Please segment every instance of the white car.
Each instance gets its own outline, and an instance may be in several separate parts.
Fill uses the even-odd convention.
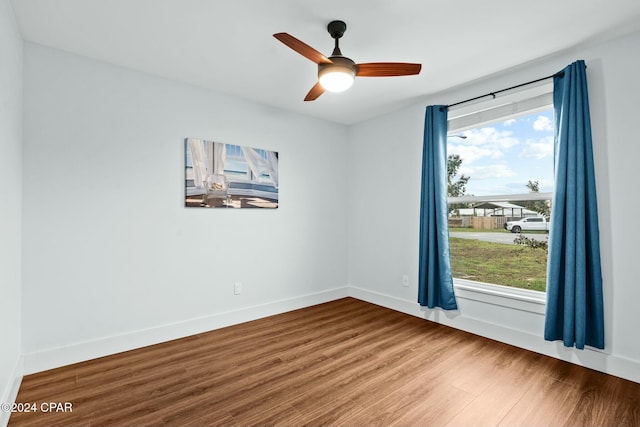
[[[509,221],[504,224],[504,228],[509,231],[513,233],[519,233],[522,231],[549,231],[549,222],[547,222],[546,218],[541,216],[536,217],[526,217],[516,221]]]

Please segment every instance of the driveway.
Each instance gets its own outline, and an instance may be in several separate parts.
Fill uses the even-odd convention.
[[[470,239],[497,243],[510,244],[514,244],[514,239],[520,235],[518,234],[505,231],[503,232],[460,232],[450,231],[449,235],[452,237]],[[548,238],[548,234],[528,233],[521,233],[526,237],[542,241],[546,241]]]

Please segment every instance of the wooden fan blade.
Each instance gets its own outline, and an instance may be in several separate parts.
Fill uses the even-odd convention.
[[[308,93],[304,99],[304,101],[312,101],[316,99],[325,92],[325,90],[318,81]]]
[[[356,77],[381,77],[396,76],[415,75],[420,73],[421,68],[421,64],[407,63],[369,63],[357,64],[357,68]]]
[[[332,62],[325,56],[312,47],[292,36],[287,33],[277,33],[273,35],[273,36],[284,44],[300,54],[305,57],[317,64],[331,64]]]

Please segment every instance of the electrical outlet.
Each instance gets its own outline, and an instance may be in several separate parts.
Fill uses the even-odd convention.
[[[402,278],[402,286],[404,287],[408,287],[409,285],[409,279],[408,275],[404,274]]]
[[[235,282],[234,285],[234,295],[238,295],[242,293],[242,283],[240,282]]]

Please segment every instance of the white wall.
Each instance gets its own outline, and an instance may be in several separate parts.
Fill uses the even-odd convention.
[[[346,293],[347,274],[346,257],[346,128],[179,83],[143,74],[26,42],[24,69],[24,208],[23,263],[24,333],[25,371],[33,371],[178,336],[216,325],[215,320],[161,334],[156,329],[201,319],[217,319],[224,324],[238,321],[233,312],[244,309],[244,319],[267,314],[260,306],[306,297],[335,298],[334,288]],[[279,151],[280,201],[278,209],[211,210],[184,207],[184,137],[195,137]],[[233,296],[234,281],[243,282],[243,294]],[[55,353],[55,348],[70,349],[66,354]]]
[[[22,67],[23,43],[16,24],[10,0],[0,0],[0,204],[0,322],[2,333],[0,339],[0,402],[12,401],[14,390],[14,379],[20,375],[21,335],[21,203],[22,140]],[[0,426],[4,420],[0,413]]]
[[[560,54],[426,99],[419,105],[354,126],[350,129],[349,275],[353,295],[434,320],[631,379],[640,382],[640,341],[637,337],[637,326],[640,322],[640,312],[637,308],[640,297],[637,274],[637,240],[630,222],[640,207],[635,188],[637,165],[640,154],[636,127],[640,89],[637,71],[640,67],[640,56],[636,54],[640,43],[640,32],[617,40]],[[459,297],[466,292],[458,292],[460,309],[456,314],[417,308],[419,206],[423,122],[425,106],[431,104],[448,104],[555,73],[579,58],[587,61],[600,219],[602,259],[605,293],[606,354],[590,350],[582,352],[566,349],[557,343],[546,343],[542,338],[543,316]],[[408,289],[401,286],[403,274],[409,274],[411,285]]]

